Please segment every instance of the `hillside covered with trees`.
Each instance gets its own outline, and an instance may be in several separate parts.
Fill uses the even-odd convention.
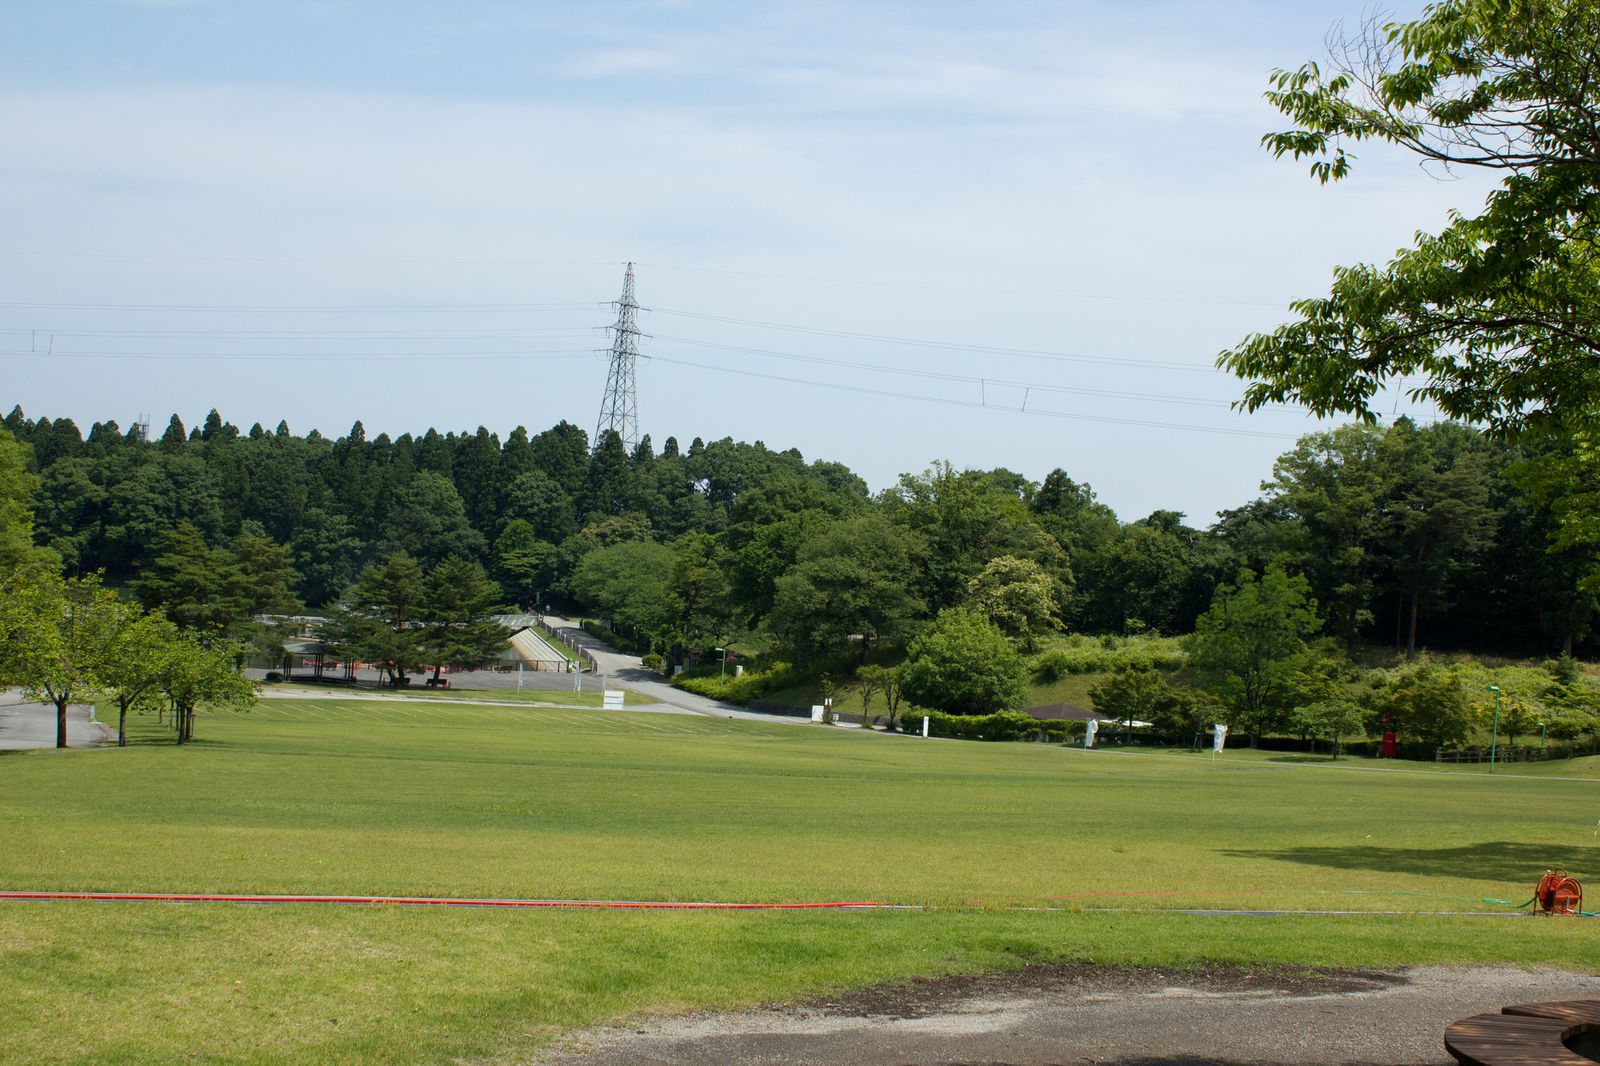
[[[1559,546],[1556,518],[1571,494],[1550,491],[1565,455],[1522,451],[1457,425],[1350,426],[1307,436],[1275,463],[1258,498],[1198,529],[1170,510],[1123,522],[1061,468],[1038,484],[1008,470],[970,471],[939,463],[874,495],[847,467],[735,441],[642,443],[631,455],[610,435],[592,453],[585,431],[564,422],[541,432],[366,436],[360,422],[339,439],[255,426],[243,433],[215,413],[190,432],[175,418],[154,441],[101,422],[84,434],[70,419],[31,418],[14,408],[3,425],[27,449],[37,543],[58,553],[68,573],[97,572],[178,621],[204,626],[271,610],[330,608],[368,565],[403,551],[428,569],[451,557],[483,564],[500,583],[506,604],[573,606],[602,614],[642,647],[671,657],[759,632],[797,661],[908,641],[942,610],[968,605],[1025,640],[1050,631],[1190,633],[1220,584],[1275,562],[1306,579],[1324,631],[1352,649],[1361,643],[1538,654],[1583,651],[1595,617],[1593,558]]]

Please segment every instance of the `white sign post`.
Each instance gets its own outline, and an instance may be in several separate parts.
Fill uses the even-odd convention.
[[[825,709],[824,705],[812,705],[811,710],[811,722],[819,723],[823,721],[824,713]]]
[[[1085,741],[1084,748],[1089,749],[1094,747],[1097,734],[1099,728],[1097,720],[1092,718],[1086,721],[1085,730]]]
[[[1214,726],[1213,755],[1213,764],[1215,763],[1216,755],[1224,749],[1225,741],[1228,730],[1228,726],[1217,722]]]
[[[929,735],[929,716],[922,716],[922,731],[921,736],[926,739]]]
[[[603,690],[603,701],[602,710],[624,710],[625,693],[621,690]]]

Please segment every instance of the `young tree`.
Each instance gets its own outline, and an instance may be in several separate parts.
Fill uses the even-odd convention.
[[[452,556],[439,563],[426,577],[420,622],[423,628],[422,649],[434,666],[434,684],[438,683],[444,666],[467,669],[485,666],[497,660],[505,648],[508,635],[506,628],[494,618],[500,589],[486,575],[481,565]]]
[[[1314,602],[1309,599],[1307,580],[1301,576],[1289,576],[1281,566],[1273,565],[1259,578],[1249,570],[1240,571],[1237,587],[1224,585],[1218,589],[1211,609],[1199,619],[1190,645],[1191,663],[1236,711],[1244,728],[1250,731],[1253,746],[1263,731],[1273,726],[1279,709],[1271,701],[1273,690],[1293,672],[1306,649],[1305,640],[1319,627]]]
[[[103,588],[98,575],[67,579],[41,566],[18,573],[5,586],[0,608],[0,680],[21,687],[29,699],[52,703],[56,712],[56,748],[67,747],[67,711],[72,701],[92,699],[105,687],[107,656],[122,608],[113,593]]]
[[[864,709],[870,701],[869,691],[882,693],[887,711],[885,729],[894,731],[902,697],[900,671],[898,667],[869,664],[860,668],[857,673],[858,683],[862,692]]]
[[[986,714],[1004,710],[1014,710],[1026,703],[1030,692],[1027,669],[1022,656],[1000,630],[978,614],[962,608],[952,608],[941,612],[933,624],[909,644],[906,659],[900,670],[901,688],[906,698],[915,704],[957,714]]]
[[[171,706],[177,743],[181,745],[193,741],[196,713],[200,707],[245,711],[254,705],[257,685],[242,674],[238,664],[246,650],[243,645],[220,638],[204,638],[184,633],[173,648],[162,675],[161,687]]]
[[[1136,721],[1154,723],[1159,709],[1168,697],[1170,688],[1156,671],[1149,669],[1127,668],[1105,677],[1090,687],[1089,696],[1096,710],[1124,724],[1124,739]]]
[[[414,558],[403,552],[394,552],[382,564],[368,564],[345,595],[325,635],[341,653],[376,664],[388,675],[391,685],[404,685],[411,669],[422,660],[423,632],[418,622],[423,614],[424,573]]]
[[[1338,759],[1341,743],[1345,737],[1359,735],[1364,732],[1364,717],[1360,706],[1346,698],[1330,698],[1316,701],[1296,708],[1293,714],[1294,723],[1310,737],[1327,739],[1331,745],[1333,759]]]
[[[169,673],[175,657],[184,650],[179,630],[158,613],[146,613],[129,604],[120,604],[120,611],[105,650],[104,691],[118,705],[118,747],[126,747],[126,723],[129,711],[154,701]]]
[[[1404,737],[1439,746],[1464,743],[1479,718],[1458,670],[1423,661],[1391,676],[1376,697],[1377,708],[1387,716],[1392,728]]]

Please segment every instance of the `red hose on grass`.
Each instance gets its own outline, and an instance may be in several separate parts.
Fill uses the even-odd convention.
[[[772,903],[750,902],[694,902],[549,899],[513,899],[333,895],[272,895],[193,893],[53,892],[48,891],[28,892],[0,891],[0,901],[58,901],[69,900],[115,902],[221,903],[274,904],[350,904],[467,907],[628,909],[641,910],[701,910],[908,909],[904,906],[873,901],[836,901]]]

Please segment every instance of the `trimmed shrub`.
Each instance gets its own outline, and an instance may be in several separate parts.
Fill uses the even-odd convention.
[[[1052,742],[1063,743],[1082,736],[1084,723],[1068,721],[1042,721],[1018,711],[1003,711],[987,715],[953,715],[938,711],[913,710],[902,717],[899,728],[902,732],[920,735],[923,715],[929,717],[929,736],[992,741],[1035,740],[1042,736]]]
[[[775,662],[761,672],[747,672],[742,676],[720,675],[718,666],[698,667],[679,674],[673,681],[674,686],[701,696],[721,701],[744,704],[775,690],[799,683],[805,677],[800,671],[787,663]]]

